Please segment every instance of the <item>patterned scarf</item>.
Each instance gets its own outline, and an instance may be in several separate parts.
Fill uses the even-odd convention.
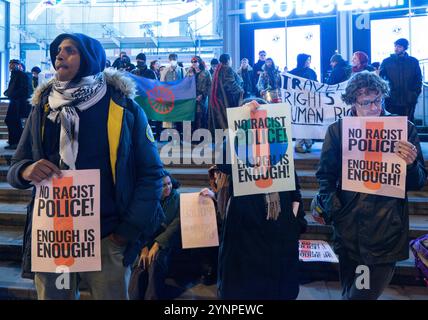
[[[64,82],[54,79],[52,83],[52,90],[48,98],[50,110],[48,119],[61,124],[59,153],[60,155],[60,165],[65,166],[74,171],[78,150],[79,118],[76,108],[81,111],[85,111],[94,105],[103,98],[107,90],[104,74],[101,71],[99,74],[84,77],[77,83],[69,81]]]

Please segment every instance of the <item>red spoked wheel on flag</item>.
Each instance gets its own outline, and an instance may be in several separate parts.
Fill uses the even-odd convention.
[[[156,113],[163,114],[168,114],[173,110],[175,97],[171,90],[162,86],[158,86],[147,92],[148,98],[149,103],[151,107]]]

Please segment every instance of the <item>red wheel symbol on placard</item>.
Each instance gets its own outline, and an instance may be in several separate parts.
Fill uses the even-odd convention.
[[[168,114],[173,110],[174,106],[174,101],[175,97],[171,90],[164,87],[158,86],[147,92],[149,103],[151,107],[156,113],[163,114]]]

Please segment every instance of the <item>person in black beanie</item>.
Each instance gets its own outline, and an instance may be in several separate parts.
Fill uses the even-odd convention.
[[[388,112],[402,116],[407,116],[409,121],[414,122],[414,113],[418,98],[422,90],[422,75],[418,60],[416,58],[409,56],[406,50],[408,49],[409,43],[407,39],[401,38],[395,41],[395,53],[383,61],[380,67],[379,76],[389,82],[390,88],[390,96],[385,98],[385,107]]]
[[[141,241],[151,238],[163,220],[163,213],[159,210],[162,187],[162,165],[145,112],[131,99],[135,94],[135,84],[121,72],[110,68],[105,70],[106,54],[100,42],[83,34],[60,34],[50,45],[50,56],[56,72],[55,78],[37,88],[32,99],[33,108],[13,159],[7,179],[12,186],[19,189],[27,189],[55,175],[60,176],[62,170],[99,169],[100,176],[101,271],[69,273],[69,289],[56,287],[58,274],[52,273],[31,272],[31,250],[33,199],[29,207],[24,239],[22,267],[24,277],[34,277],[38,299],[75,299],[79,297],[78,287],[79,279],[86,281],[93,299],[127,299],[131,271],[130,266],[138,256]]]
[[[139,53],[136,57],[137,63],[137,65],[136,69],[132,70],[132,73],[138,76],[139,76],[150,79],[156,79],[156,75],[154,71],[149,68],[148,67],[146,63],[146,55],[143,53]]]

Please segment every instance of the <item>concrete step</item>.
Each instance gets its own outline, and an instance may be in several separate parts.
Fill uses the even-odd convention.
[[[23,202],[30,201],[32,192],[32,189],[20,190],[12,188],[8,183],[4,182],[0,182],[0,202],[10,203]],[[409,206],[409,215],[428,215],[428,198],[426,192],[420,191],[415,192],[411,191],[413,192],[408,192]],[[314,189],[307,189],[301,191],[304,205],[304,210],[309,212],[311,202],[315,195],[317,194],[318,190]],[[199,185],[185,186],[180,188],[180,192],[199,192],[203,188],[209,186],[205,184],[203,185]]]
[[[308,227],[306,233],[301,236],[302,239],[310,239],[315,240],[314,237],[316,237],[316,240],[333,241],[333,227],[329,225],[322,225],[318,223],[312,218],[311,214],[307,212],[305,217],[308,222]],[[428,233],[428,216],[420,215],[409,215],[409,238],[412,239],[419,237]]]
[[[428,133],[428,126],[416,126],[417,132],[420,133]]]
[[[4,226],[0,226],[0,261],[20,261],[21,259],[22,251],[23,227],[15,227],[17,226],[10,227]]]
[[[37,295],[33,280],[29,279],[25,279],[21,277],[21,268],[20,263],[11,261],[0,261],[0,300],[33,300],[37,299]],[[89,292],[83,288],[80,292],[81,300],[89,300],[90,296]]]
[[[6,182],[0,182],[0,203],[3,202],[10,203],[25,202],[29,202],[31,198],[32,190],[32,188],[24,190],[15,189],[12,187]]]
[[[17,261],[21,260],[21,249],[23,236],[23,232],[26,215],[25,212],[15,212],[8,215],[16,215],[7,219],[6,216],[0,219],[3,222],[0,226],[0,261],[4,261],[8,260]],[[308,212],[305,217],[308,222],[307,232],[301,236],[301,239],[310,240],[322,240],[332,242],[333,240],[333,229],[331,226],[321,225],[315,222],[310,214]],[[428,216],[410,216],[409,239],[413,239],[428,233]],[[13,223],[9,223],[11,218]]]
[[[21,276],[21,271],[20,264],[16,262],[8,261],[0,261],[0,300],[33,300],[37,298],[36,292],[33,280],[27,279],[23,279]]]
[[[34,282],[28,279],[21,278],[21,268],[19,262],[5,261],[0,261],[0,300],[33,300],[37,298]],[[338,263],[319,263],[315,262],[307,263],[300,262],[300,281],[302,284],[318,280],[325,281],[338,281]],[[391,284],[396,285],[413,285],[415,289],[423,286],[422,282],[418,278],[417,272],[414,266],[413,258],[398,263]],[[205,290],[200,290],[200,293],[196,295],[191,295],[190,299],[216,299],[211,292],[207,293],[206,287]],[[87,300],[91,298],[89,292],[83,289],[81,292],[81,300]],[[179,286],[189,289],[196,284],[195,283],[183,283]],[[188,259],[181,261],[181,264],[189,265],[193,262]],[[174,283],[177,286],[177,282],[173,279],[167,279],[168,284]],[[197,275],[188,275],[186,277],[194,279]],[[185,297],[182,294],[178,299]],[[187,271],[189,274],[191,271]]]
[[[209,181],[207,168],[201,168],[196,166],[194,167],[181,168],[179,167],[167,167],[167,169],[173,176],[176,179],[184,186],[190,186],[194,185],[209,186]],[[318,188],[318,183],[315,176],[316,171],[312,170],[298,170],[299,182],[302,189],[314,189]],[[0,165],[0,181],[2,181],[2,176],[1,172],[2,168]],[[428,186],[427,189],[428,192]]]
[[[0,226],[19,226],[23,227],[25,225],[27,208],[28,203],[0,203]]]
[[[339,263],[311,262],[304,263],[300,261],[300,278],[302,282],[309,282],[322,280],[323,281],[339,281]],[[419,271],[415,268],[414,255],[409,251],[409,258],[406,260],[397,262],[393,278],[390,284],[399,285],[408,285],[425,287],[425,283],[420,278]]]
[[[419,192],[421,191],[413,192],[413,191],[408,193],[409,205],[409,215],[428,215],[428,198],[425,192]],[[308,212],[310,209],[310,205],[312,200],[319,190],[301,190],[304,206],[304,210]],[[203,188],[198,186],[186,186],[179,189],[181,193],[188,192],[198,192]]]
[[[419,133],[418,135],[421,142],[428,142],[428,133]]]

